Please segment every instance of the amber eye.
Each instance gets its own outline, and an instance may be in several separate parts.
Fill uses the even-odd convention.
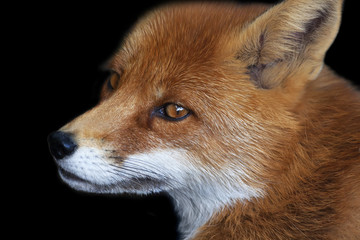
[[[117,88],[119,84],[120,79],[120,75],[118,73],[114,72],[112,72],[107,81],[107,85],[110,90],[114,90],[117,89]]]
[[[174,104],[170,104],[165,107],[165,111],[167,116],[172,118],[177,119],[181,118],[187,115],[189,111],[181,106]]]
[[[159,116],[167,120],[174,121],[179,121],[184,119],[190,115],[190,110],[187,109],[177,104],[172,103],[168,103],[161,107],[156,111],[158,116]]]

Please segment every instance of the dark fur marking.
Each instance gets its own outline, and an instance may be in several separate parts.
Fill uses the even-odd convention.
[[[296,42],[296,44],[299,44],[299,49],[302,49],[302,45],[307,44],[307,43],[312,41],[314,37],[314,33],[319,29],[320,29],[323,24],[327,21],[330,15],[330,9],[326,8],[327,9],[319,10],[317,12],[316,17],[312,19],[305,24],[305,31],[303,32],[294,32],[289,34],[289,39],[290,39]]]
[[[318,29],[320,29],[322,25],[326,22],[329,16],[331,10],[327,9],[323,9],[325,10],[318,10],[316,16],[305,24],[305,31],[301,32],[289,32],[286,38],[286,39],[291,41],[293,46],[294,54],[297,53],[301,52],[305,49],[306,45],[314,39],[314,35]]]
[[[264,79],[263,74],[263,73],[265,69],[273,67],[279,63],[283,62],[283,60],[281,59],[276,59],[276,60],[267,64],[256,64],[248,66],[247,69],[249,71],[245,72],[250,76],[250,80],[254,83],[257,88],[266,89],[270,89],[274,87],[273,84],[270,83],[266,84],[267,83],[262,80]]]
[[[269,65],[267,64],[262,64],[258,62],[260,62],[261,54],[262,51],[265,43],[265,33],[261,33],[261,34],[259,38],[259,46],[256,52],[256,63],[247,67],[248,72],[246,73],[250,75],[250,80],[255,84],[257,88],[267,89],[271,88],[265,84],[262,80],[262,76],[264,69]]]
[[[308,36],[313,34],[320,26],[324,24],[329,17],[330,13],[329,9],[327,8],[321,11],[321,10],[316,11],[318,12],[317,17],[308,22],[305,26],[305,36]]]
[[[270,88],[264,84],[262,80],[261,81],[263,71],[266,67],[266,64],[258,64],[256,65],[251,65],[247,67],[248,71],[247,74],[251,75],[250,76],[250,80],[255,84],[257,88],[268,89]]]

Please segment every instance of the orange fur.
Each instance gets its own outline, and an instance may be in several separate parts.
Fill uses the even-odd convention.
[[[110,149],[123,159],[132,154],[149,151],[160,146],[185,149],[195,160],[192,164],[205,166],[215,172],[229,166],[246,166],[242,169],[246,174],[234,177],[233,182],[241,181],[261,191],[261,196],[249,199],[235,199],[234,203],[222,207],[201,227],[191,239],[197,240],[238,239],[360,239],[360,94],[346,81],[322,65],[325,54],[335,37],[339,28],[342,0],[289,0],[272,7],[260,4],[240,5],[229,3],[201,3],[168,5],[152,12],[139,21],[127,37],[119,50],[108,63],[110,69],[120,76],[120,82],[112,84],[117,88],[111,92],[105,83],[102,92],[102,99],[99,105],[63,127],[62,131],[73,133],[79,145]],[[171,102],[191,109],[192,115],[181,121],[173,122],[152,116],[153,108]],[[114,164],[121,166],[122,161],[112,160]]]
[[[360,171],[359,140],[359,96],[341,79],[326,68],[316,81],[309,83],[305,93],[296,109],[296,115],[299,119],[299,129],[294,136],[285,135],[282,139],[282,146],[277,145],[276,154],[267,158],[274,164],[281,162],[282,168],[274,167],[273,175],[269,176],[271,188],[268,197],[251,202],[239,202],[234,206],[226,208],[215,216],[207,225],[203,226],[202,231],[196,239],[358,239],[360,235],[360,220],[359,216],[360,198],[359,175]]]

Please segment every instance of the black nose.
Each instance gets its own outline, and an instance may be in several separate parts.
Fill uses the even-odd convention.
[[[73,138],[71,133],[68,133],[60,131],[57,131],[50,134],[49,133],[48,140],[49,148],[52,155],[56,160],[62,159],[67,156],[69,156],[76,150],[77,146],[77,145]]]

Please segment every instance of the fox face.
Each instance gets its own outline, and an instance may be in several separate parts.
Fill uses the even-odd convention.
[[[149,193],[181,188],[189,184],[196,185],[203,181],[210,183],[219,179],[237,176],[243,187],[237,194],[248,199],[261,193],[261,189],[251,185],[262,185],[248,172],[246,160],[250,154],[245,143],[239,146],[238,142],[250,143],[253,137],[249,131],[260,131],[264,127],[253,117],[258,111],[252,95],[258,90],[246,77],[246,68],[234,69],[230,60],[232,51],[227,49],[225,34],[230,29],[223,29],[219,23],[214,32],[207,32],[216,17],[223,17],[214,7],[213,12],[202,20],[207,25],[200,28],[193,25],[188,17],[180,17],[181,11],[169,9],[162,14],[150,14],[148,21],[139,23],[138,29],[127,39],[122,47],[107,64],[111,75],[102,88],[100,104],[68,124],[61,129],[61,136],[73,143],[74,148],[71,154],[60,154],[57,161],[62,179],[74,188],[85,191]],[[164,17],[174,16],[176,21],[161,26]],[[183,7],[187,14],[198,14],[188,7]],[[233,165],[245,165],[234,170]],[[51,137],[56,141],[58,132]],[[262,7],[255,15],[266,9]],[[232,18],[227,17],[226,21],[231,22]],[[217,171],[224,172],[222,177]],[[172,35],[175,29],[177,36]]]
[[[124,193],[148,194],[156,192],[167,192],[172,197],[178,210],[184,208],[180,214],[185,218],[180,227],[189,236],[217,210],[223,206],[236,201],[248,201],[266,196],[268,184],[279,181],[281,173],[293,168],[300,172],[306,170],[307,166],[293,167],[291,160],[285,157],[278,157],[281,148],[287,154],[294,150],[286,146],[296,138],[300,127],[295,107],[303,95],[306,83],[317,78],[323,69],[323,59],[338,30],[341,7],[341,1],[304,1],[288,0],[273,7],[259,4],[248,5],[201,3],[169,5],[148,14],[139,21],[107,64],[110,75],[102,87],[99,104],[49,136],[50,150],[56,161],[61,178],[73,188],[82,191],[102,193]],[[202,202],[202,206],[194,207],[195,202]]]

